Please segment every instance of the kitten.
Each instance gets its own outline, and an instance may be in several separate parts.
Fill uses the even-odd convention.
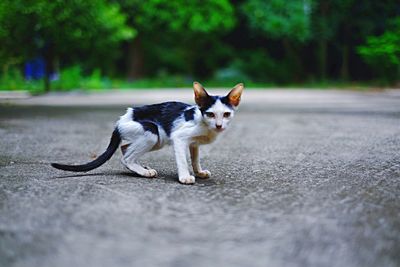
[[[244,87],[242,83],[238,84],[225,96],[210,96],[200,83],[194,81],[193,85],[196,105],[191,105],[179,102],[167,102],[134,108],[128,108],[126,113],[117,122],[108,147],[105,152],[93,161],[82,165],[66,165],[54,163],[50,164],[55,168],[68,171],[83,172],[89,171],[100,166],[110,159],[122,141],[127,143],[121,147],[123,155],[121,162],[128,170],[145,177],[157,177],[157,171],[147,167],[143,167],[136,161],[146,152],[157,150],[168,144],[173,144],[178,170],[179,183],[188,184],[195,184],[195,177],[190,174],[187,161],[187,153],[189,148],[194,173],[197,178],[209,178],[211,174],[208,170],[202,170],[199,159],[199,145],[207,144],[213,142],[220,133],[224,131],[234,116],[234,112],[239,104]]]

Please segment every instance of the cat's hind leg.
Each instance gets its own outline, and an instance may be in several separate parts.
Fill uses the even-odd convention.
[[[131,127],[135,126],[135,128],[141,127],[135,130],[134,134],[129,135],[124,138],[128,143],[127,145],[121,147],[123,157],[121,161],[124,166],[131,171],[141,176],[152,178],[157,176],[157,171],[153,169],[146,167],[141,166],[138,162],[138,159],[144,154],[152,150],[157,146],[159,142],[159,138],[158,129],[157,125],[151,122],[137,122],[133,121]]]
[[[128,169],[133,172],[141,176],[151,178],[157,177],[158,174],[156,170],[146,167],[144,167],[139,164],[135,162],[129,161],[131,162],[126,162],[126,160],[122,160],[123,165]]]

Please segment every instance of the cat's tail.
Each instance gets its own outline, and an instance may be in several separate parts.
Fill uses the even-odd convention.
[[[106,151],[93,161],[87,163],[82,165],[67,165],[55,163],[52,163],[51,166],[57,169],[68,171],[79,172],[86,172],[94,169],[99,167],[109,160],[118,148],[119,145],[121,141],[121,137],[117,127],[114,129],[110,142],[106,150]]]

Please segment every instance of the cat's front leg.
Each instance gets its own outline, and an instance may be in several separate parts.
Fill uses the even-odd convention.
[[[202,170],[200,163],[199,154],[199,146],[196,144],[191,144],[189,148],[190,148],[191,161],[192,163],[193,170],[197,178],[198,177],[204,179],[210,178],[211,174],[208,170]]]
[[[194,184],[195,182],[195,177],[189,174],[187,159],[188,142],[186,141],[177,139],[173,141],[173,145],[175,153],[176,160],[178,171],[178,176],[179,182],[183,183],[184,184]]]

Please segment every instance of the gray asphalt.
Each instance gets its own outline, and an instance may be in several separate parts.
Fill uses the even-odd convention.
[[[143,158],[143,163],[157,170],[160,177],[151,179],[132,176],[119,164],[120,152],[100,168],[89,173],[77,175],[52,169],[48,164],[53,161],[72,163],[86,162],[103,151],[107,145],[115,121],[126,109],[115,100],[114,106],[52,106],[51,102],[17,102],[2,102],[0,109],[0,266],[76,267],[81,266],[319,266],[400,266],[400,94],[393,92],[360,93],[352,92],[261,92],[253,93],[270,100],[263,103],[259,97],[243,96],[243,103],[229,130],[216,143],[202,147],[202,165],[212,172],[212,178],[189,186],[177,183],[175,163],[171,148],[150,153]]]

